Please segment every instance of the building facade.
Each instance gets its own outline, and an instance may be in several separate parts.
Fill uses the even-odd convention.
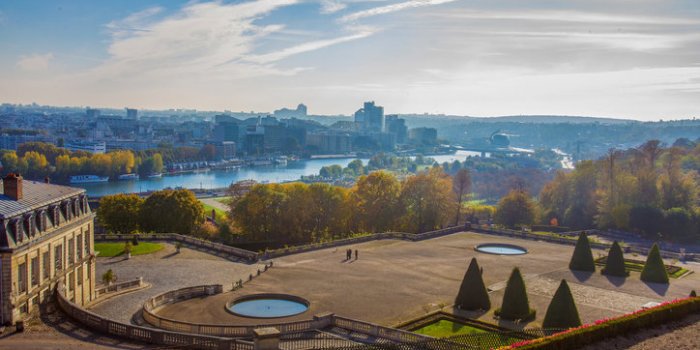
[[[85,305],[94,299],[95,282],[94,227],[94,215],[90,209],[84,189],[53,185],[46,183],[23,180],[20,175],[10,174],[2,180],[0,187],[0,324],[12,324],[25,318],[34,308],[52,298],[57,281],[64,279],[67,296],[78,305]]]

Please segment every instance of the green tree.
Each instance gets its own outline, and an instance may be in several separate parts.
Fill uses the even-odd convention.
[[[401,185],[394,175],[384,171],[375,171],[366,176],[361,176],[357,182],[356,186],[352,189],[351,196],[356,209],[356,217],[358,218],[360,229],[372,232],[382,232],[390,230],[394,227],[400,214],[398,205],[401,192]]]
[[[509,320],[524,320],[534,318],[535,310],[529,308],[529,301],[525,284],[519,269],[516,266],[513,270],[508,280],[504,294],[502,305],[496,312],[499,317]]]
[[[570,270],[584,271],[595,272],[595,265],[593,255],[591,249],[589,240],[585,231],[580,234],[571,259],[569,266]]]
[[[195,197],[194,193],[188,190],[164,190],[155,192],[148,197],[143,204],[140,217],[140,226],[144,231],[169,232],[184,234],[191,234],[205,221],[205,215],[202,203]]]
[[[130,233],[138,231],[140,219],[140,213],[144,200],[135,194],[118,194],[105,196],[100,199],[99,206],[97,212],[97,222],[107,230],[111,232],[122,233]]]
[[[659,283],[668,284],[669,280],[668,274],[666,270],[665,265],[662,259],[658,245],[655,243],[652,247],[649,253],[645,264],[640,277],[641,280],[647,282]]]
[[[494,218],[496,223],[504,225],[508,227],[513,227],[519,224],[529,225],[534,222],[535,214],[535,204],[525,190],[515,189],[510,192],[498,202],[497,210]]]
[[[624,277],[629,275],[626,269],[624,259],[623,252],[618,242],[614,241],[609,250],[608,255],[606,259],[606,266],[601,270],[602,274],[613,276],[617,276]]]
[[[549,305],[542,326],[545,329],[567,329],[577,327],[581,325],[581,322],[577,308],[570,289],[566,280],[562,280]]]
[[[111,285],[116,279],[116,275],[114,274],[112,269],[108,269],[102,276],[102,280],[104,284]]]
[[[455,300],[455,305],[459,308],[465,310],[489,310],[491,305],[488,293],[484,283],[482,274],[476,259],[473,257],[466,272]]]
[[[348,164],[347,168],[350,169],[355,176],[359,176],[364,174],[365,172],[364,166],[362,160],[356,159],[355,159]]]

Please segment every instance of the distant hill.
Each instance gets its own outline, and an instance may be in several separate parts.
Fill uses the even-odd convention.
[[[422,114],[401,114],[400,116],[409,119],[417,118],[426,119],[438,119],[445,120],[447,119],[468,122],[504,122],[527,123],[549,124],[562,123],[584,124],[588,123],[613,124],[641,123],[641,121],[630,119],[622,119],[602,117],[576,116],[537,115],[500,116],[488,117],[476,117],[466,116],[444,115]]]

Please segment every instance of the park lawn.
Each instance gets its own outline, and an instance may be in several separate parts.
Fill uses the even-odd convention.
[[[121,255],[124,253],[125,242],[110,242],[106,243],[95,243],[95,251],[99,252],[98,256],[103,257],[113,257]],[[132,245],[131,255],[141,255],[154,253],[163,249],[163,245],[159,243],[139,242],[139,245]]]
[[[224,196],[226,197],[218,197],[213,199],[223,204],[229,205],[231,202],[232,198],[228,196]]]
[[[201,202],[204,208],[205,214],[205,216],[210,217],[213,209],[216,213],[216,222],[219,224],[224,224],[227,218],[228,213],[225,211],[219,208],[217,208],[203,202]]]

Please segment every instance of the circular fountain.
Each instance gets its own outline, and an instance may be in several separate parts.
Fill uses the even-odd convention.
[[[488,254],[501,255],[520,255],[527,254],[527,249],[520,246],[510,244],[498,243],[486,243],[475,246],[476,251]]]
[[[309,302],[302,298],[296,296],[284,294],[264,294],[253,294],[240,297],[226,304],[227,310],[237,316],[255,318],[273,318],[286,317],[300,314],[308,310],[309,306]]]

